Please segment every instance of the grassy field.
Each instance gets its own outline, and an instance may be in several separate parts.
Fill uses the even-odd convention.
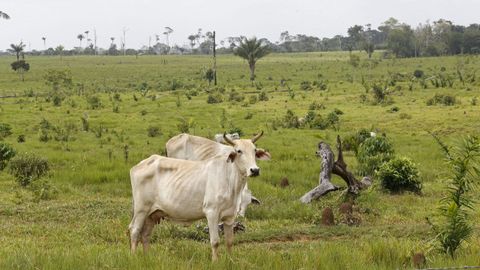
[[[48,159],[52,167],[47,179],[58,191],[54,199],[36,201],[30,190],[19,187],[7,170],[0,173],[0,269],[204,269],[389,269],[412,268],[411,257],[415,252],[425,252],[428,267],[468,265],[480,265],[480,227],[475,223],[473,238],[462,246],[455,261],[436,250],[432,231],[425,218],[437,221],[439,200],[444,196],[449,172],[439,148],[428,132],[435,132],[446,142],[454,144],[464,135],[480,133],[480,106],[471,100],[480,95],[480,79],[461,83],[457,70],[465,77],[474,76],[480,64],[480,57],[470,56],[406,59],[361,59],[358,68],[349,63],[349,53],[310,53],[306,54],[271,54],[257,63],[257,86],[248,82],[248,65],[237,57],[226,55],[218,57],[218,93],[223,92],[224,103],[208,104],[207,97],[214,89],[201,77],[202,69],[211,65],[211,59],[206,56],[75,57],[27,57],[31,67],[23,83],[9,67],[14,57],[0,57],[0,95],[10,97],[0,99],[0,123],[11,124],[13,134],[4,140],[20,152],[34,153]],[[219,263],[211,264],[208,235],[201,231],[207,222],[199,221],[188,228],[166,223],[155,228],[151,253],[130,255],[125,232],[130,221],[131,191],[128,171],[136,163],[154,153],[163,153],[166,140],[180,132],[177,125],[183,121],[194,123],[190,133],[206,137],[239,127],[247,137],[262,129],[266,133],[257,145],[270,151],[273,160],[258,162],[263,174],[249,181],[249,187],[262,204],[250,207],[243,222],[248,229],[236,236],[233,256],[228,257],[222,244]],[[317,143],[322,139],[334,146],[336,135],[346,136],[361,128],[387,134],[393,143],[397,155],[409,157],[418,165],[423,185],[423,194],[406,193],[394,195],[382,191],[377,183],[358,197],[355,211],[362,221],[358,226],[348,226],[339,222],[334,226],[319,226],[322,208],[332,207],[336,215],[343,198],[341,192],[331,193],[308,206],[298,202],[301,196],[317,185],[321,162],[314,155]],[[325,106],[318,113],[325,115],[335,109],[341,110],[339,129],[289,129],[278,126],[276,119],[281,120],[289,109],[299,116],[304,116],[314,101]],[[60,107],[46,100],[51,87],[45,83],[44,76],[49,69],[70,70],[73,81]],[[393,104],[377,105],[361,101],[362,94],[371,100],[362,83],[396,80],[391,87]],[[453,86],[437,88],[429,82],[426,89],[410,79],[415,69],[423,70],[428,77],[441,73],[452,78]],[[425,102],[436,94],[450,94],[459,102],[453,106],[427,106]],[[49,141],[39,141],[41,124],[44,119],[57,128],[48,129]],[[314,84],[309,91],[300,89],[306,82],[323,81],[328,87],[321,91]],[[249,98],[265,90],[269,100],[249,104]],[[346,152],[345,157],[350,169],[355,172],[357,164],[353,152]],[[86,98],[94,96],[101,100],[100,108],[92,109]],[[244,101],[227,101],[232,90],[245,97]],[[148,137],[148,127],[159,127],[161,136]],[[68,133],[68,140],[56,140],[59,130]],[[89,132],[82,128],[82,117],[88,118]],[[290,185],[284,189],[278,184],[286,176]],[[26,143],[17,143],[18,135],[25,135]],[[480,220],[478,206],[473,213],[473,219]],[[399,107],[399,112],[389,112],[393,106]],[[344,185],[341,179],[335,178],[336,183]],[[144,97],[140,91],[150,89]],[[129,158],[125,159],[126,144]]]

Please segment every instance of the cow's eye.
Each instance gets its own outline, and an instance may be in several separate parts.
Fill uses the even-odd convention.
[[[241,150],[237,150],[237,153],[240,154],[243,152]]]

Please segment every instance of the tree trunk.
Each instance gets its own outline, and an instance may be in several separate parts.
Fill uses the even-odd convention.
[[[332,173],[340,176],[346,182],[348,187],[347,190],[348,194],[357,195],[361,190],[371,186],[371,181],[370,177],[364,177],[361,182],[357,180],[352,173],[347,170],[347,166],[343,159],[343,156],[340,136],[337,136],[337,141],[338,157],[337,161],[334,161],[334,155],[329,145],[323,142],[319,142],[317,154],[322,160],[321,170],[319,178],[319,185],[300,198],[300,201],[304,203],[309,203],[332,191],[338,190],[339,188],[331,183],[331,175]]]
[[[254,63],[249,63],[250,73],[250,79],[252,83],[252,87],[253,85],[253,83],[255,79],[255,63],[253,62]]]

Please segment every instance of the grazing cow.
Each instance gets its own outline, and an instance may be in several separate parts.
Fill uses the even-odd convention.
[[[226,143],[222,136],[225,134],[216,134],[214,137],[215,141],[219,143]],[[232,133],[230,134],[226,134],[227,138],[229,138],[231,140],[236,140],[240,139],[240,137],[238,133]]]
[[[237,210],[237,202],[247,182],[247,177],[259,176],[260,170],[256,163],[256,159],[267,159],[271,156],[265,151],[257,149],[251,140],[239,140],[234,142],[225,137],[226,142],[233,145],[232,151],[203,161],[193,161],[176,159],[154,155],[142,161],[130,170],[133,200],[133,216],[129,227],[131,249],[134,253],[141,238],[144,250],[148,250],[150,236],[154,226],[164,219],[185,224],[207,217],[212,251],[212,260],[217,260],[218,256],[219,237],[218,222],[223,222],[227,249],[230,253],[233,243],[233,226]]]
[[[167,157],[190,160],[205,160],[221,154],[230,153],[233,149],[231,145],[226,145],[201,137],[183,133],[171,138],[166,144]],[[248,185],[246,185],[238,204],[237,214],[243,217],[247,207],[250,203],[260,204],[260,201],[252,195],[250,190],[248,189]],[[250,141],[254,143],[263,135],[263,131],[251,140],[242,139],[238,141]],[[227,134],[227,138],[232,142],[230,139]]]

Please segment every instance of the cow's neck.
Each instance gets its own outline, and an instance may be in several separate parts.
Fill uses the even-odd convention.
[[[233,189],[234,194],[235,194],[239,195],[244,188],[247,182],[247,177],[245,173],[242,173],[234,163],[230,163],[227,167],[227,173],[229,177],[229,179],[233,179],[232,187]]]

